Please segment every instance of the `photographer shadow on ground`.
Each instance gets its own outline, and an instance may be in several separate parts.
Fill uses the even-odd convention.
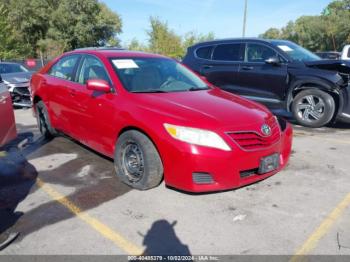
[[[23,213],[15,211],[19,203],[27,197],[36,181],[38,174],[34,166],[29,163],[26,158],[26,155],[34,151],[42,145],[46,143],[46,141],[39,140],[34,143],[31,143],[33,137],[33,133],[22,133],[13,141],[4,147],[0,148],[0,251],[9,245],[13,241],[15,240],[19,233],[17,232],[11,232],[11,228],[15,225],[17,221],[23,214]]]
[[[185,256],[191,256],[191,254],[188,246],[182,243],[176,234],[174,228],[177,223],[177,220],[170,224],[167,220],[159,220],[154,222],[151,227],[148,231],[146,235],[139,234],[144,237],[143,244],[146,247],[144,253],[143,251],[143,256],[154,256],[158,255],[164,256],[168,255]]]

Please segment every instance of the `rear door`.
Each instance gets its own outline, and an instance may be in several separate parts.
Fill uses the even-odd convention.
[[[244,54],[245,44],[238,42],[232,42],[234,43],[229,43],[214,45],[211,57],[203,62],[200,73],[207,78],[208,81],[221,88],[230,92],[239,93],[240,86],[239,75],[239,68],[244,59]]]
[[[58,62],[52,66],[47,75],[44,83],[46,91],[48,95],[48,101],[44,101],[48,103],[48,109],[50,114],[51,120],[56,128],[71,136],[74,134],[74,129],[75,127],[72,123],[72,110],[70,101],[75,92],[71,91],[73,86],[78,84],[74,82],[77,68],[79,60],[81,59],[81,55],[75,54],[62,57]]]
[[[7,143],[16,137],[16,128],[13,109],[12,104],[12,102],[10,94],[7,88],[0,80],[0,122],[1,120],[0,129],[0,147]]]
[[[287,70],[287,65],[275,50],[265,44],[252,42],[246,44],[245,61],[241,65],[239,72],[240,78],[239,80],[241,88],[239,94],[260,102],[267,104],[280,103],[280,100],[282,100],[287,89],[287,79],[288,75]],[[281,62],[280,64],[276,65],[266,63],[265,61],[272,57],[279,57]]]

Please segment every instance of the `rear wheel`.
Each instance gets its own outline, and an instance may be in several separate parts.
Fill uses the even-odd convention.
[[[292,111],[294,116],[298,123],[304,126],[315,128],[324,126],[329,123],[332,119],[334,115],[336,107],[333,97],[329,94],[323,91],[316,89],[309,89],[300,92],[294,99],[292,106]]]
[[[35,105],[36,107],[36,115],[38,127],[42,135],[46,137],[47,138],[52,138],[52,137],[57,135],[57,131],[51,126],[51,124],[46,106],[45,105],[42,101],[40,101]]]
[[[163,175],[163,166],[157,150],[151,140],[147,136],[140,132],[135,130],[130,130],[122,134],[118,139],[115,152],[114,162],[116,173],[120,180],[131,187],[141,190],[146,190],[158,186],[162,179]]]

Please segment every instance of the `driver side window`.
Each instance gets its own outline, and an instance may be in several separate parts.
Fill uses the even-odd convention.
[[[86,56],[88,57],[85,57],[83,62],[81,68],[78,79],[78,82],[85,85],[88,80],[93,79],[100,79],[109,82],[109,78],[104,67],[102,63],[99,59],[96,58],[91,56]]]
[[[246,56],[246,61],[249,62],[264,62],[269,58],[277,56],[277,53],[272,49],[264,45],[258,44],[249,44],[247,45]]]

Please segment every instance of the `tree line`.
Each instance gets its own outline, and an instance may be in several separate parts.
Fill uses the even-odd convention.
[[[95,0],[0,0],[0,59],[22,58],[44,56],[44,58],[51,58],[65,51],[85,46],[101,46],[109,43],[114,44],[118,43],[117,35],[121,33],[122,23],[119,15],[113,12],[105,5]]]
[[[147,32],[148,38],[148,43],[141,43],[135,38],[129,43],[122,45],[118,37],[122,31],[122,20],[119,14],[112,11],[104,4],[96,0],[0,0],[0,60],[11,59],[39,58],[50,59],[64,52],[78,48],[93,46],[112,46],[125,47],[132,50],[137,50],[154,52],[176,58],[181,58],[185,54],[187,47],[199,41],[214,39],[213,32],[206,35],[199,34],[195,32],[190,32],[183,36],[177,34],[169,28],[168,24],[156,17],[149,17],[150,28]]]
[[[183,57],[186,53],[188,47],[196,43],[215,39],[214,33],[210,32],[207,34],[200,34],[194,31],[189,32],[182,36],[177,34],[171,29],[169,27],[167,22],[161,20],[157,17],[150,17],[149,21],[151,29],[147,30],[148,40],[146,44],[141,43],[135,38],[125,47],[130,50],[134,50],[150,52],[156,53],[179,59]]]
[[[146,43],[142,43],[135,38],[128,43],[122,44],[118,37],[122,32],[122,20],[119,14],[111,10],[104,4],[97,0],[0,0],[0,59],[10,59],[39,58],[50,59],[66,51],[87,46],[102,46],[106,45],[124,47],[131,50],[147,51],[161,54],[176,58],[180,58],[184,56],[188,47],[198,42],[215,39],[214,33],[200,34],[193,31],[182,35],[178,34],[168,26],[167,22],[155,17],[150,17],[147,33],[148,39]],[[283,28],[270,28],[259,37],[275,39],[287,39],[295,42],[313,51],[341,50],[344,45],[350,43],[350,0],[335,0],[328,5],[319,16],[302,16],[295,21],[291,21]]]
[[[323,11],[320,15],[314,16],[302,16],[295,21],[288,22],[286,26],[280,29],[278,28],[270,28],[264,33],[260,35],[260,37],[270,39],[285,39],[293,41],[313,51],[341,51],[344,45],[350,44],[350,0],[337,0],[330,3]]]

